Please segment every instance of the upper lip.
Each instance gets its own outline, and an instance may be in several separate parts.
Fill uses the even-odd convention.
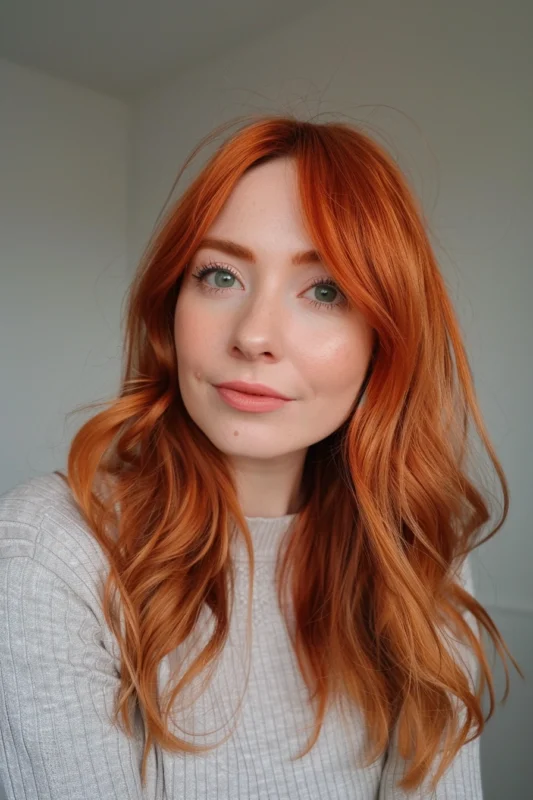
[[[241,381],[231,381],[218,384],[216,386],[220,388],[228,388],[249,394],[257,395],[261,395],[279,398],[286,400],[292,400],[288,397],[268,386],[258,383],[249,383]]]

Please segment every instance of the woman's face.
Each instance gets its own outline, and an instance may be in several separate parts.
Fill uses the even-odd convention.
[[[296,166],[291,159],[283,158],[262,164],[243,175],[206,236],[240,245],[240,254],[214,242],[198,248],[187,269],[177,302],[174,329],[180,392],[189,415],[216,447],[230,457],[265,460],[298,453],[304,456],[308,447],[332,433],[348,418],[368,366],[372,345],[372,331],[358,309],[346,305],[340,290],[322,281],[332,280],[326,265],[308,258],[301,263],[292,263],[294,254],[314,249],[304,227],[296,181]],[[277,408],[258,412],[233,407],[215,386],[229,380],[264,384],[291,399]],[[214,269],[199,278],[199,272],[206,264]]]

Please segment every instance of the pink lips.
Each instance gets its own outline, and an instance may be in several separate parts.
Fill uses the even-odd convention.
[[[229,405],[239,410],[251,412],[265,412],[275,410],[285,405],[290,399],[282,395],[269,387],[259,384],[247,384],[243,382],[229,382],[215,386],[220,397]]]
[[[257,383],[249,383],[242,381],[232,381],[228,382],[224,382],[217,385],[218,388],[226,388],[235,390],[242,393],[265,396],[275,397],[286,400],[292,399],[263,384]]]

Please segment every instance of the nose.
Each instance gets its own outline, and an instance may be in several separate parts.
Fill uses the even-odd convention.
[[[282,318],[283,313],[279,302],[268,293],[251,299],[242,306],[235,320],[231,336],[231,350],[234,355],[240,354],[247,359],[252,360],[262,356],[270,360],[277,360],[281,357],[283,325]]]

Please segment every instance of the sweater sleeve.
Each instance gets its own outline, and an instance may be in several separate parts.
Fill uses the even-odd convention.
[[[392,743],[387,754],[382,773],[378,800],[439,800],[483,800],[480,758],[480,738],[478,737],[462,747],[440,780],[434,792],[430,793],[427,782],[415,792],[407,794],[396,785],[406,771],[406,764],[399,754],[394,743],[396,738],[393,736]],[[468,556],[464,561],[458,577],[459,581],[470,594],[474,594],[470,557]],[[466,665],[473,679],[477,679],[478,667],[470,651],[465,652],[464,645],[460,653],[461,659]],[[472,627],[471,621],[467,615],[468,624]]]
[[[116,659],[103,645],[100,622],[84,599],[62,578],[30,556],[9,554],[0,547],[0,776],[8,800],[157,800],[163,797],[156,775],[151,749],[148,761],[147,784],[141,788],[140,772],[144,738],[137,721],[133,740],[112,724],[111,716],[119,678]]]

